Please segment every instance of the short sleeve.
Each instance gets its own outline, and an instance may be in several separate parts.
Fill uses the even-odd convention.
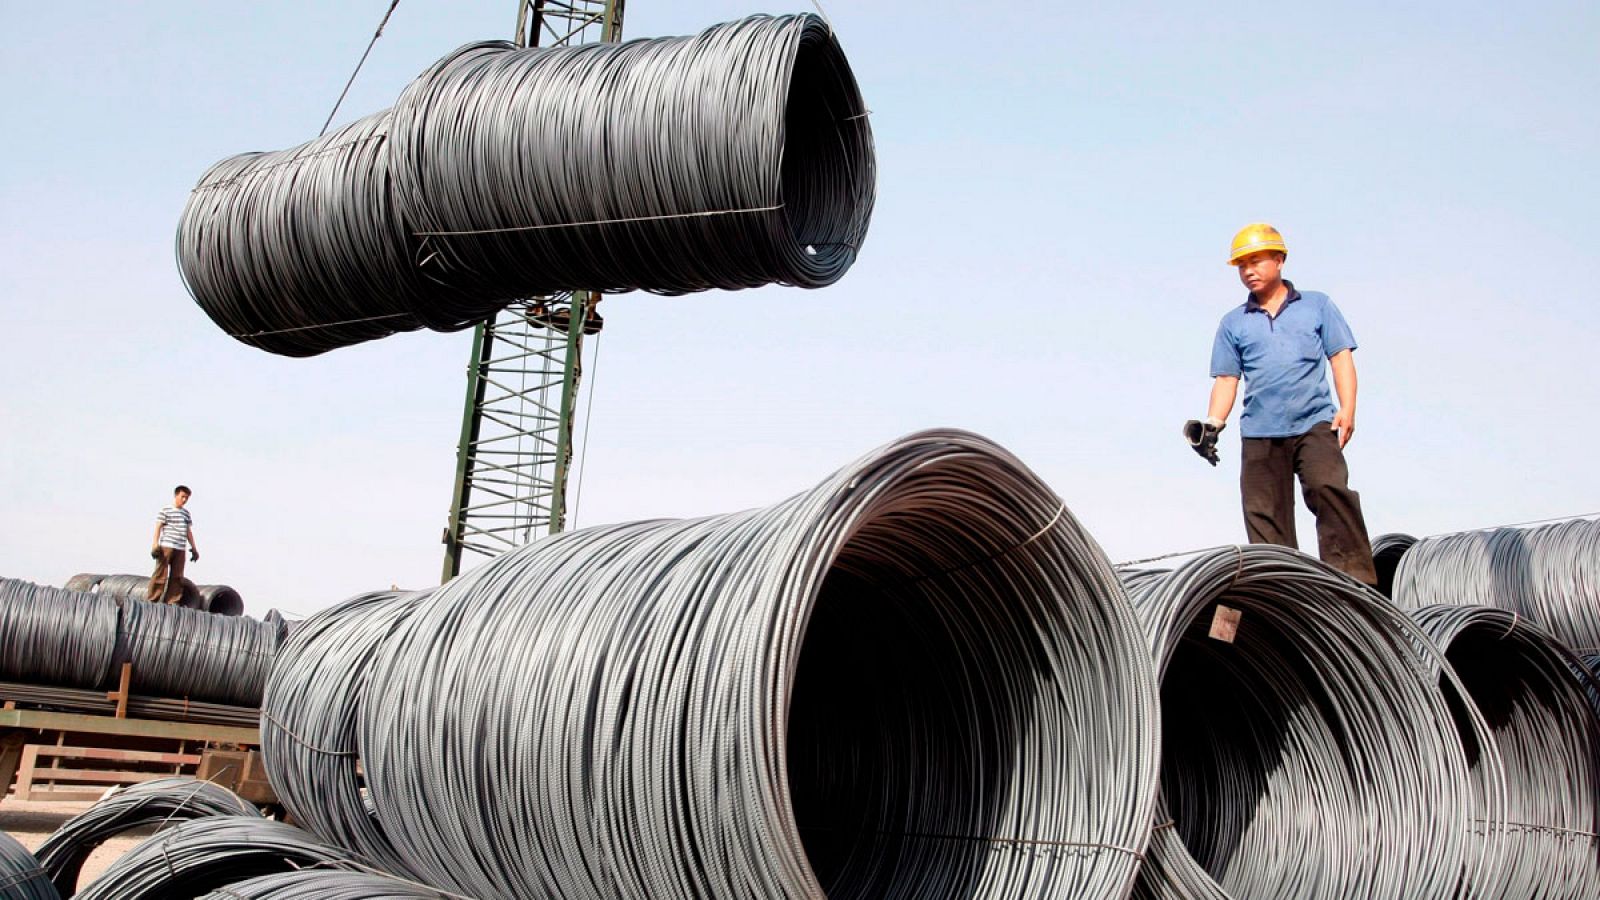
[[[1348,324],[1339,309],[1330,299],[1324,302],[1321,332],[1325,354],[1329,358],[1345,350],[1355,350],[1358,345]]]
[[[1210,369],[1211,377],[1240,377],[1242,373],[1242,360],[1237,346],[1228,330],[1226,318],[1217,329],[1212,352]]]

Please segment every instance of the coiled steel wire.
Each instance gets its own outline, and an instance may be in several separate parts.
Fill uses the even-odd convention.
[[[197,896],[253,877],[314,866],[340,864],[346,855],[295,827],[260,817],[214,816],[187,821],[146,839],[115,861],[76,896],[82,900],[162,900]]]
[[[151,825],[158,826],[212,816],[245,816],[260,815],[256,808],[232,792],[216,784],[187,777],[170,777],[136,784],[117,791],[64,823],[41,844],[35,855],[62,896],[70,898],[76,891],[82,866],[94,850],[107,840],[133,829]]]
[[[108,576],[101,574],[92,574],[84,573],[73,576],[63,585],[63,589],[76,592],[89,593],[97,592],[98,585]]]
[[[141,692],[258,707],[278,647],[278,627],[251,618],[219,616],[174,606],[128,601],[123,607],[119,633],[120,659],[133,663],[132,686]]]
[[[262,752],[274,792],[298,824],[331,843],[346,848],[385,871],[404,872],[409,869],[371,813],[363,791],[356,740],[357,719],[364,697],[371,658],[393,631],[429,593],[385,591],[359,595],[309,618],[280,651],[263,697],[261,715]]]
[[[378,826],[413,880],[472,897],[762,898],[880,897],[1093,898],[1126,896],[1151,829],[1158,743],[1155,684],[1136,620],[1105,556],[1051,491],[999,446],[961,431],[914,434],[869,455],[806,492],[766,509],[696,520],[634,523],[563,533],[505,555],[439,588],[406,617],[392,607],[352,605],[293,638],[293,659],[275,674],[269,711],[298,697],[314,709],[304,744],[342,753],[340,690],[380,634],[357,701],[357,750]],[[269,769],[296,804],[325,797],[337,828],[357,821],[345,759],[320,767],[267,724]],[[295,768],[327,784],[286,784]]]
[[[1582,662],[1550,634],[1514,612],[1487,607],[1433,606],[1414,611],[1413,617],[1444,654],[1466,692],[1463,698],[1447,680],[1442,686],[1458,701],[1472,704],[1488,724],[1506,778],[1504,836],[1499,836],[1505,859],[1498,883],[1483,886],[1480,896],[1520,900],[1533,897],[1555,900],[1600,897],[1600,742],[1600,726],[1586,690],[1592,679],[1581,676]],[[1477,767],[1481,758],[1477,733],[1463,734],[1470,761]],[[1492,827],[1487,813],[1479,813],[1483,832]]]
[[[258,877],[219,888],[203,896],[200,900],[446,900],[455,896],[432,890],[416,884],[370,873],[322,869],[307,869]]]
[[[150,577],[133,574],[101,575],[91,574],[79,574],[68,581],[69,590],[74,585],[90,585],[84,589],[116,600],[146,601]],[[182,581],[180,606],[191,609],[202,609],[204,604],[198,586],[186,577]]]
[[[200,608],[209,613],[226,616],[241,616],[244,612],[244,604],[241,596],[235,589],[226,585],[197,585],[197,592],[201,600]]]
[[[0,679],[88,688],[102,687],[110,674],[117,640],[118,610],[116,602],[108,598],[5,578],[0,579]]]
[[[60,900],[60,896],[34,855],[8,833],[0,830],[0,898],[7,900]]]
[[[1426,636],[1383,597],[1309,557],[1277,546],[1257,545],[1204,552],[1158,580],[1146,580],[1133,594],[1160,672],[1163,725],[1161,810],[1134,896],[1145,898],[1468,898],[1497,872],[1496,844],[1473,837],[1476,794],[1456,722],[1434,675],[1422,664]],[[1210,629],[1222,606],[1240,612],[1233,640],[1211,638]],[[1484,737],[1484,771],[1498,773],[1492,741]],[[1486,735],[1484,723],[1467,715],[1467,725]],[[1483,795],[1496,812],[1494,781]]]
[[[1414,536],[1402,533],[1386,533],[1378,536],[1371,541],[1371,547],[1378,580],[1377,588],[1387,597],[1394,598],[1394,582],[1396,571],[1403,556],[1417,540]]]
[[[852,265],[867,231],[875,190],[875,163],[867,111],[842,50],[822,19],[808,15],[746,18],[694,36],[552,48],[518,48],[502,41],[467,45],[432,67],[405,90],[396,106],[288,151],[239,155],[214,165],[195,188],[178,227],[178,267],[197,303],[220,327],[241,341],[275,353],[304,356],[418,327],[452,331],[486,319],[509,301],[566,290],[642,290],[671,294],[782,283],[814,288],[833,283]]]
[[[1420,540],[1406,552],[1395,575],[1395,601],[1410,610],[1435,604],[1487,606],[1512,611],[1533,620],[1581,654],[1600,651],[1600,519],[1579,519],[1531,528],[1510,527],[1430,537]]]

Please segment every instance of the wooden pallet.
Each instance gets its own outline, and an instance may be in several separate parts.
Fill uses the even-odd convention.
[[[16,798],[25,801],[95,801],[111,787],[145,782],[195,771],[202,758],[200,754],[122,750],[105,748],[28,744],[22,747],[14,788]]]

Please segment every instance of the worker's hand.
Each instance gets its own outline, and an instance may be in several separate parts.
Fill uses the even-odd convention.
[[[154,545],[151,550],[151,557],[153,560],[157,560],[161,559],[161,555],[159,545]]]
[[[1345,410],[1340,410],[1336,414],[1330,426],[1338,438],[1338,445],[1341,450],[1348,444],[1352,437],[1355,429],[1354,414]]]
[[[1220,458],[1216,446],[1219,434],[1225,428],[1225,424],[1209,418],[1203,422],[1199,420],[1188,420],[1183,427],[1184,437],[1195,451],[1199,455],[1214,467],[1218,464]]]
[[[190,563],[197,563],[199,558],[199,554],[197,549],[190,547]]]

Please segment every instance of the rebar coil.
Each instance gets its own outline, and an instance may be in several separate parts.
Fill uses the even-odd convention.
[[[430,592],[383,591],[357,595],[308,619],[280,650],[263,698],[261,719],[262,753],[275,795],[300,825],[331,844],[347,848],[372,864],[392,873],[409,870],[371,813],[363,791],[356,737],[358,715],[365,696],[368,670],[376,650]]]
[[[225,617],[169,605],[127,601],[123,608],[118,638],[122,660],[133,663],[132,686],[141,692],[258,707],[278,647],[278,627],[247,617]]]
[[[1256,545],[1202,553],[1160,580],[1146,581],[1133,595],[1160,673],[1163,742],[1159,820],[1133,896],[1144,898],[1456,898],[1495,875],[1494,846],[1473,838],[1474,786],[1452,711],[1416,649],[1427,640],[1408,619],[1379,595],[1311,558],[1282,547]],[[1241,612],[1232,643],[1207,636],[1220,605]],[[1484,765],[1495,766],[1490,741]]]
[[[60,896],[34,855],[8,833],[0,830],[0,898],[7,900],[60,900]]]
[[[867,230],[875,192],[875,161],[867,110],[843,53],[826,22],[809,14],[754,17],[714,27],[697,36],[551,48],[518,48],[502,41],[466,45],[430,68],[404,91],[396,106],[290,150],[234,156],[213,166],[194,189],[178,226],[179,269],[195,301],[220,328],[247,344],[284,355],[303,356],[422,327],[449,332],[483,320],[512,300],[567,290],[644,291],[672,294],[780,283],[814,288],[834,283],[853,264]]]
[[[200,608],[209,613],[225,616],[242,616],[244,612],[244,604],[241,596],[235,589],[226,585],[197,585],[197,591],[201,601]]]
[[[83,590],[120,601],[133,601],[146,602],[150,577],[133,574],[101,575],[91,574],[79,574],[68,581],[68,589],[73,589],[74,585],[88,585]],[[181,599],[179,605],[191,609],[203,609],[203,602],[198,586],[185,576],[182,580]]]
[[[195,897],[249,878],[313,866],[339,864],[346,858],[342,850],[325,845],[294,826],[256,816],[245,817],[215,816],[188,821],[149,837],[115,861],[76,896],[82,900],[150,900]]]
[[[275,674],[272,707],[289,677],[322,678],[321,654],[385,631],[360,690],[356,745],[379,828],[414,880],[471,897],[748,898],[896,897],[1105,898],[1126,896],[1151,829],[1158,740],[1154,682],[1136,620],[1105,556],[1046,485],[1001,448],[967,432],[933,431],[910,436],[870,454],[809,491],[769,508],[697,520],[632,523],[563,533],[500,557],[440,588],[392,626],[371,625],[353,642],[332,615],[293,640],[295,661]],[[276,785],[291,765],[276,748],[267,755]],[[327,751],[345,747],[329,728]]]
[[[35,855],[61,895],[70,898],[76,891],[82,866],[94,850],[107,840],[131,830],[150,825],[158,826],[212,816],[245,816],[260,815],[255,807],[225,788],[209,782],[187,777],[170,777],[136,784],[119,790],[64,823],[41,844]]]
[[[1377,586],[1380,592],[1392,599],[1394,595],[1394,582],[1396,571],[1403,556],[1417,540],[1414,536],[1402,533],[1386,533],[1378,536],[1371,541],[1371,548],[1378,580]]]
[[[324,869],[305,869],[258,877],[219,888],[203,896],[199,900],[448,900],[452,896],[418,885],[371,873]]]
[[[1412,616],[1443,653],[1465,690],[1464,701],[1473,705],[1487,724],[1498,752],[1505,783],[1503,818],[1480,810],[1476,829],[1483,833],[1503,823],[1504,835],[1496,835],[1505,859],[1498,882],[1484,886],[1477,896],[1522,900],[1533,897],[1555,900],[1600,897],[1600,727],[1586,689],[1591,680],[1581,675],[1582,662],[1548,632],[1515,613],[1488,607],[1433,606],[1414,611]],[[1477,769],[1481,759],[1480,734],[1462,734],[1471,761]],[[1451,695],[1455,689],[1448,680],[1440,685]]]
[[[84,688],[103,687],[112,667],[118,632],[118,606],[109,598],[6,578],[0,578],[0,679]]]
[[[1511,527],[1430,537],[1418,541],[1405,554],[1395,575],[1395,601],[1407,610],[1435,604],[1487,606],[1511,611],[1535,621],[1580,654],[1600,652],[1600,520],[1580,519],[1531,528]]]

